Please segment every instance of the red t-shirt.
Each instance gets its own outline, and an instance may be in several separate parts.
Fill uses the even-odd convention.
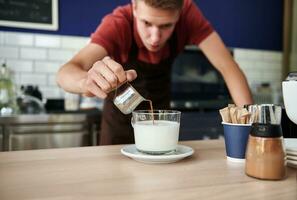
[[[169,44],[165,45],[159,52],[151,52],[146,49],[141,40],[135,25],[133,27],[133,35],[132,32],[132,23],[136,21],[133,19],[132,8],[131,3],[127,5],[118,7],[110,14],[104,17],[101,23],[96,30],[91,36],[91,42],[98,44],[105,48],[109,55],[114,58],[117,62],[122,63],[126,62],[130,51],[133,37],[134,37],[138,48],[139,48],[138,55],[138,59],[145,62],[155,64],[168,57],[170,53]],[[192,0],[184,0],[184,3],[180,17],[175,28],[177,39],[177,52],[181,52],[184,48],[184,46],[192,44],[197,45],[214,31],[212,27]]]

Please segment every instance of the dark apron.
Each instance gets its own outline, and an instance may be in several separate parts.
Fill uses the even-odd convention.
[[[171,72],[171,68],[173,61],[176,56],[176,50],[177,48],[175,32],[169,41],[170,49],[170,56],[166,59],[157,64],[152,64],[141,61],[137,59],[138,49],[135,39],[133,39],[130,53],[127,62],[122,65],[125,70],[132,69],[136,70],[138,77],[130,84],[146,99],[152,100],[154,109],[170,109]],[[131,114],[125,115],[113,104],[114,93],[112,91],[105,100],[103,109],[99,145],[122,144],[129,144],[134,143],[134,138],[133,129],[131,125]],[[149,102],[142,102],[135,110],[144,109],[149,110]]]

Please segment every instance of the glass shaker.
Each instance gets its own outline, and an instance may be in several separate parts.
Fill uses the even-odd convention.
[[[116,88],[115,93],[115,95],[113,101],[116,107],[124,114],[130,114],[141,102],[145,100],[145,98],[140,95],[137,91],[130,83],[127,82],[122,85]]]
[[[285,162],[286,156],[283,143],[283,138],[281,126],[280,124],[281,120],[281,106],[270,104],[263,104],[257,106],[258,111],[257,122],[252,124],[252,128],[249,137],[246,153],[246,160],[245,171],[247,175],[260,179],[275,180],[283,179],[286,175],[286,171]]]

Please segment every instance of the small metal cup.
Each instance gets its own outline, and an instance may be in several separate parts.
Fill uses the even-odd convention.
[[[117,88],[115,92],[115,96],[113,100],[114,103],[117,108],[124,114],[130,114],[141,102],[145,100],[136,90],[136,89],[132,87],[132,85],[127,82]]]

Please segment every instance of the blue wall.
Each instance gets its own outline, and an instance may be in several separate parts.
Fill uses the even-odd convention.
[[[282,50],[282,39],[283,17],[283,0],[196,0],[200,8],[219,33],[227,45],[233,47],[237,47],[274,50]]]
[[[196,0],[200,8],[222,37],[226,44],[231,47],[251,48],[255,49],[282,50],[282,30],[283,0]],[[94,31],[103,16],[113,10],[118,5],[123,5],[131,0],[59,0],[59,31],[43,31],[35,30],[0,27],[0,30],[12,31],[31,32],[55,34],[67,35],[88,36]]]

